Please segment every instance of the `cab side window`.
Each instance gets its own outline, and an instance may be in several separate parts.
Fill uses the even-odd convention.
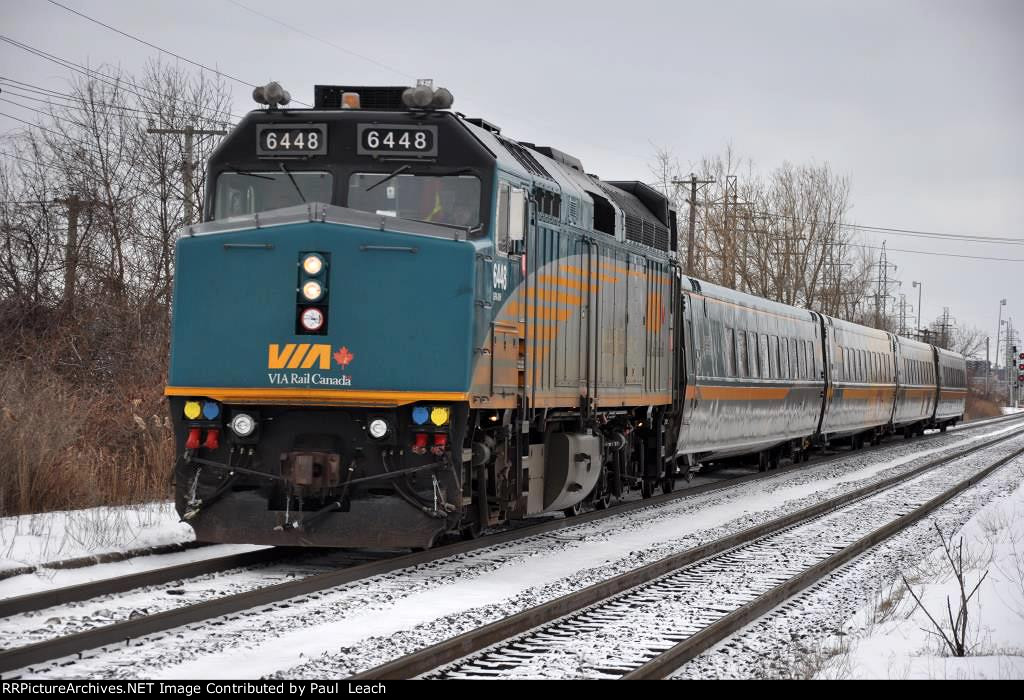
[[[507,253],[509,249],[509,208],[510,184],[502,181],[499,185],[497,204],[496,241],[497,250],[501,252]]]

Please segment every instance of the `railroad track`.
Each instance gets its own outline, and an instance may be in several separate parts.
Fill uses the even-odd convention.
[[[1024,448],[1015,449],[980,468],[962,459],[982,450],[999,448],[1002,443],[1024,435],[1024,431],[1017,431],[934,460],[907,472],[722,539],[680,553],[527,610],[353,676],[353,679],[540,677],[575,677],[645,679],[666,677],[678,667],[878,543],[920,519],[1010,461],[1024,454]]]
[[[123,645],[126,641],[185,625],[268,606],[281,605],[293,599],[316,595],[322,591],[368,578],[531,537],[644,508],[656,507],[678,499],[729,488],[750,481],[770,478],[845,457],[847,453],[841,452],[833,456],[767,473],[749,475],[657,496],[647,500],[622,503],[606,510],[587,513],[568,520],[554,520],[488,535],[475,541],[447,545],[431,550],[348,566],[341,569],[152,614],[144,615],[44,641],[0,651],[0,672],[6,672],[112,645]],[[9,616],[18,612],[36,611],[49,606],[137,588],[242,566],[250,566],[280,558],[281,554],[272,549],[253,552],[156,570],[118,579],[103,581],[0,601],[0,616]],[[863,452],[885,449],[877,446]],[[999,419],[986,425],[1004,421]]]

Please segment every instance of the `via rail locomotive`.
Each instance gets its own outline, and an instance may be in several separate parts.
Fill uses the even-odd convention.
[[[448,534],[474,535],[487,527],[536,513],[606,507],[632,489],[649,496],[700,469],[730,460],[751,461],[766,470],[836,440],[856,447],[897,431],[909,436],[958,423],[965,413],[965,358],[919,342],[683,276],[677,260],[676,213],[664,195],[639,181],[601,181],[564,151],[509,139],[496,125],[451,111],[452,94],[425,83],[415,88],[316,86],[313,109],[287,109],[288,95],[273,82],[253,95],[268,108],[252,112],[225,138],[209,161],[204,223],[188,228],[178,242],[169,379],[167,391],[177,444],[176,508],[202,541],[353,547],[429,547]]]

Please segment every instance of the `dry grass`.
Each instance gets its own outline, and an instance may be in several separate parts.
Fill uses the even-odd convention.
[[[16,361],[0,367],[0,516],[44,511],[141,502],[170,496],[169,473],[173,458],[173,444],[161,393],[162,381],[140,387],[96,387],[76,386],[47,365],[36,361]]]
[[[998,417],[1002,415],[999,404],[991,398],[971,392],[968,395],[966,402],[965,420],[976,420],[993,417]]]

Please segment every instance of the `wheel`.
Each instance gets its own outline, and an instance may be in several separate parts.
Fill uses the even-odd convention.
[[[769,460],[767,452],[761,451],[758,456],[758,472],[766,472],[769,467]]]
[[[610,507],[612,503],[612,497],[610,493],[605,493],[604,495],[598,498],[595,498],[593,502],[594,506],[597,510],[604,510]]]
[[[948,425],[943,424],[939,429],[941,433],[946,433],[947,431]]]
[[[483,530],[479,522],[474,518],[472,522],[461,529],[460,533],[463,540],[470,541],[479,538]]]
[[[676,478],[673,476],[667,476],[662,479],[661,486],[663,494],[668,494],[672,493],[675,488],[676,482]]]
[[[769,456],[769,470],[777,470],[780,465],[780,456],[778,450],[772,450]]]
[[[655,481],[650,479],[645,478],[642,482],[641,487],[641,495],[643,499],[648,499],[653,497],[654,493],[655,485]]]
[[[802,450],[801,457],[801,462],[808,462],[811,456],[810,448],[809,447]]]
[[[563,514],[567,517],[573,517],[580,514],[583,510],[583,506],[582,503],[578,503],[573,506],[569,508],[563,509]]]

